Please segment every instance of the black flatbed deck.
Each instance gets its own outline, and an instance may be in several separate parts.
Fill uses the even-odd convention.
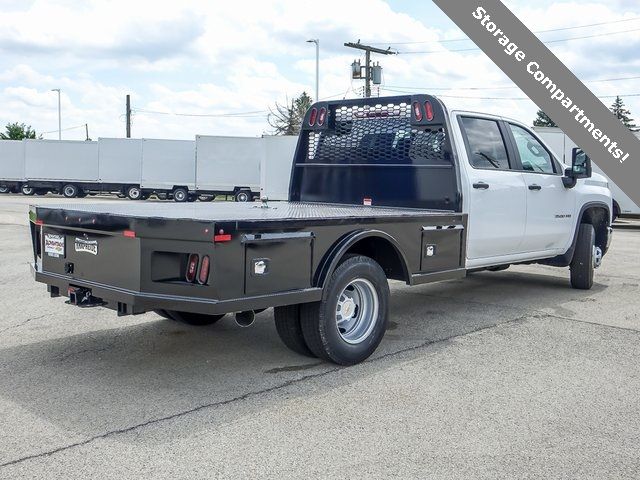
[[[293,202],[268,202],[266,206],[260,203],[244,203],[226,202],[185,204],[165,203],[142,203],[134,204],[130,202],[115,204],[60,204],[41,206],[32,206],[31,210],[37,218],[48,224],[58,225],[74,223],[79,220],[85,227],[89,216],[98,219],[99,224],[109,218],[180,220],[203,222],[229,222],[268,223],[285,221],[326,222],[351,221],[355,219],[369,221],[378,221],[386,219],[413,219],[421,217],[450,216],[453,212],[447,211],[392,207]]]

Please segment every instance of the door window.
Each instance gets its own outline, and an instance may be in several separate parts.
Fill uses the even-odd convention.
[[[497,121],[485,119],[468,117],[462,117],[461,121],[466,135],[469,159],[470,163],[474,168],[504,170],[508,170],[510,167],[507,151],[503,137]]]
[[[550,154],[542,144],[528,131],[516,125],[510,124],[509,125],[515,139],[517,149],[519,153],[523,169],[530,172],[545,173],[551,174],[555,173],[554,164]]]

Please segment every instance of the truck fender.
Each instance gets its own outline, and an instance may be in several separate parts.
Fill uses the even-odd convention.
[[[578,216],[573,238],[571,245],[565,254],[538,262],[539,263],[552,266],[562,267],[566,267],[570,265],[572,260],[577,243],[578,233],[583,216],[588,209],[596,207],[605,209],[610,220],[611,214],[609,206],[603,202],[588,202],[582,206]],[[605,247],[602,252],[606,253],[607,248]]]
[[[325,255],[316,271],[314,278],[314,285],[323,289],[327,280],[335,270],[339,264],[342,258],[354,245],[363,240],[369,238],[379,238],[389,243],[393,248],[401,264],[403,279],[407,284],[410,280],[408,264],[407,260],[398,242],[390,235],[385,232],[378,230],[359,230],[350,233],[338,240],[328,251]]]

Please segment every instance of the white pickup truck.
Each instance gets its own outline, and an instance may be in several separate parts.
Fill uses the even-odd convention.
[[[254,312],[274,306],[277,331],[285,344],[296,352],[347,365],[365,360],[376,348],[384,334],[389,313],[389,278],[413,285],[457,278],[478,270],[502,270],[512,264],[539,263],[570,268],[571,286],[588,290],[611,240],[612,199],[605,178],[592,173],[590,158],[575,148],[571,167],[561,163],[530,128],[514,120],[472,112],[448,111],[440,99],[425,95],[321,102],[311,108],[305,118],[292,166],[288,202],[241,203],[65,205],[30,208],[35,280],[46,283],[51,296],[69,296],[69,303],[83,307],[104,306],[124,315],[154,311],[167,318],[195,325],[213,324],[229,313],[236,313],[236,321],[245,327],[253,322]]]

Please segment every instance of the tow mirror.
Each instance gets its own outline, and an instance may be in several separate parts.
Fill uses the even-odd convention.
[[[592,168],[591,161],[584,151],[579,148],[574,148],[572,151],[572,164],[571,168],[567,168],[563,180],[565,187],[572,188],[576,185],[577,180],[583,178],[590,178],[592,175]]]
[[[585,178],[590,178],[592,175],[592,168],[591,161],[584,151],[578,148],[574,148],[572,152],[572,161],[571,176],[576,179]]]

